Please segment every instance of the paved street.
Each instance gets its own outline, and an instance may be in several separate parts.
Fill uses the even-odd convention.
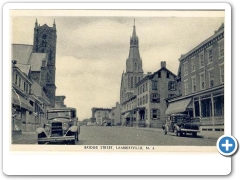
[[[201,133],[196,137],[192,137],[190,134],[185,137],[179,137],[172,133],[165,135],[161,129],[150,129],[126,127],[111,127],[107,126],[103,127],[93,126],[81,126],[80,142],[77,144],[84,145],[167,145],[171,146],[176,145],[176,146],[180,145],[197,146],[215,146],[217,141],[217,137],[220,137],[220,134],[223,134],[223,132],[211,132],[216,134],[216,136],[209,134],[211,133],[205,134]]]
[[[224,132],[203,132],[199,133],[197,137],[193,137],[190,135],[183,137],[177,137],[175,134],[171,133],[164,135],[162,129],[141,128],[125,127],[120,127],[98,126],[81,126],[80,140],[76,145],[167,145],[172,146],[176,145],[177,146],[181,145],[192,146],[215,146],[218,137],[220,137]],[[13,135],[12,144],[37,144],[37,135],[33,132],[31,133],[23,133],[20,135]]]

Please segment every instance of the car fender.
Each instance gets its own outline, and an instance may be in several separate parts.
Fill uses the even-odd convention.
[[[73,132],[77,132],[78,130],[77,126],[71,126],[69,129],[69,131]]]
[[[179,126],[175,124],[174,126],[174,130],[175,129],[178,131],[180,131],[180,127]]]
[[[36,129],[36,133],[39,134],[43,132],[45,133],[45,129],[41,127]]]

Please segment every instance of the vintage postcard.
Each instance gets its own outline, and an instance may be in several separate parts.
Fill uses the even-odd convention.
[[[225,107],[232,103],[230,99],[231,86],[224,86],[229,80],[231,63],[229,46],[231,38],[229,34],[231,28],[228,8],[198,9],[135,9],[127,10],[123,8],[118,10],[110,9],[56,9],[52,9],[9,9],[9,59],[4,59],[10,63],[10,105],[11,121],[9,121],[9,148],[12,153],[18,152],[39,153],[49,152],[94,153],[149,153],[153,154],[170,153],[208,153],[208,156],[221,156],[216,147],[217,140],[224,134],[231,132],[230,126],[232,122],[226,122],[225,117],[230,113]]]

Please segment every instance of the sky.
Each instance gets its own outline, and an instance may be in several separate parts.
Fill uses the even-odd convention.
[[[160,61],[166,61],[168,69],[177,75],[180,55],[186,53],[212,35],[220,26],[224,21],[224,14],[216,17],[207,12],[202,16],[171,16],[171,12],[167,15],[162,16],[160,12],[154,16],[148,16],[140,11],[138,15],[125,14],[120,16],[114,12],[109,15],[103,15],[99,13],[76,14],[70,15],[65,12],[60,14],[55,15],[52,12],[48,13],[39,13],[35,15],[30,13],[26,16],[16,15],[12,16],[11,21],[11,29],[12,31],[11,42],[18,44],[33,44],[33,33],[36,17],[40,25],[46,24],[51,27],[55,18],[57,33],[56,66],[56,95],[66,95],[65,104],[69,107],[76,107],[79,120],[91,117],[91,110],[93,107],[112,108],[120,99],[120,85],[122,72],[126,70],[126,60],[128,57],[130,45],[130,36],[132,35],[134,19],[135,19],[136,31],[139,41],[139,49],[142,60],[144,73],[157,71],[160,67]]]

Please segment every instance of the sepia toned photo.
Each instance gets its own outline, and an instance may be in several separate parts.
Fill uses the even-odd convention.
[[[57,151],[62,148],[85,151],[129,151],[166,151],[169,146],[173,147],[175,151],[186,151],[186,146],[189,151],[198,147],[214,147],[219,137],[225,133],[224,116],[224,42],[225,10],[180,11],[163,10],[35,10],[11,10],[10,24],[11,30],[11,93],[11,148],[17,150],[20,146],[25,150],[33,150],[50,149],[55,146]]]

